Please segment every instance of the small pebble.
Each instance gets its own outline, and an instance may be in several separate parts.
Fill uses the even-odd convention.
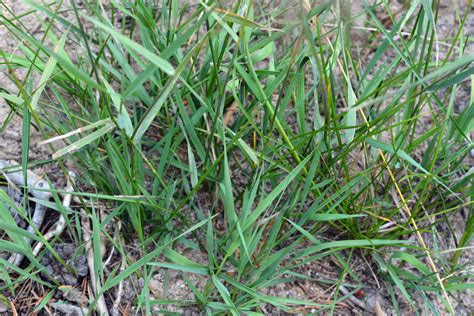
[[[77,278],[72,275],[73,274],[63,274],[63,279],[65,284],[69,285],[73,285],[77,284]]]
[[[4,313],[8,311],[8,306],[2,301],[0,301],[0,313]]]
[[[64,289],[63,298],[71,302],[81,304],[83,299],[83,294],[78,289],[74,288],[69,288],[65,290]]]

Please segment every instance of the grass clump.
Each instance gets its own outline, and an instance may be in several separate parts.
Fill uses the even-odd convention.
[[[79,175],[74,186],[75,204],[66,211],[61,207],[59,186],[48,208],[65,212],[68,233],[50,242],[37,258],[15,268],[4,262],[0,284],[9,301],[27,280],[46,297],[31,308],[48,309],[53,293],[62,289],[53,276],[41,279],[37,273],[45,269],[40,257],[54,250],[54,244],[68,241],[77,245],[77,253],[87,253],[82,238],[83,220],[89,221],[94,269],[102,285],[86,300],[89,311],[94,311],[102,294],[111,312],[125,308],[118,300],[126,283],[133,299],[129,308],[145,313],[192,310],[210,314],[264,314],[278,311],[335,313],[349,303],[371,311],[376,307],[353,298],[361,289],[380,292],[394,313],[449,311],[461,304],[463,290],[472,289],[470,266],[463,259],[469,251],[474,220],[471,211],[473,91],[470,99],[457,100],[473,79],[472,40],[463,32],[469,18],[468,9],[455,8],[457,29],[451,34],[440,34],[438,22],[443,13],[438,3],[412,1],[393,11],[388,1],[355,3],[348,14],[346,1],[268,4],[249,1],[222,2],[137,1],[24,3],[27,10],[20,14],[4,4],[0,22],[16,45],[14,51],[2,50],[2,71],[15,86],[0,92],[14,114],[6,118],[1,130],[6,130],[16,114],[22,121],[21,158],[23,170],[31,166],[59,166],[66,176],[70,168]],[[298,297],[275,291],[283,285],[297,287],[306,282],[331,290],[322,297]],[[30,136],[34,131],[49,142],[51,156],[29,160]],[[8,241],[25,233],[21,227],[6,224],[0,250],[13,253]],[[332,264],[335,272],[321,279],[310,272],[320,262]],[[172,293],[175,278],[179,277],[191,294],[182,299]],[[153,288],[156,274],[164,276],[160,289]],[[36,31],[24,24],[29,19],[39,23]],[[2,217],[9,217],[6,202],[1,205]],[[45,230],[38,229],[35,240],[41,240]],[[101,246],[106,248],[111,261],[101,254]],[[32,251],[30,245],[23,245],[22,252]]]

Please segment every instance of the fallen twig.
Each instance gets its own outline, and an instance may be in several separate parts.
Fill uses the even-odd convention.
[[[35,234],[35,229],[38,230],[40,229],[45,216],[45,208],[42,204],[36,203],[34,212],[31,225],[28,226],[27,231],[32,234]],[[14,265],[19,266],[23,260],[25,256],[24,254],[16,253],[12,254],[8,261]],[[28,244],[31,243],[31,239],[25,237],[25,239]]]
[[[44,236],[45,241],[50,241],[53,237],[60,236],[66,226],[66,219],[62,213],[58,221]],[[72,198],[72,194],[69,193],[64,195],[63,201],[62,205],[63,205],[65,209],[68,209],[71,203]],[[35,247],[32,254],[36,257],[43,247],[45,243],[39,242]],[[69,180],[65,189],[66,192],[73,192],[73,188],[72,184]],[[70,171],[69,174],[72,180],[75,176],[74,172]]]
[[[343,295],[349,295],[348,298],[349,302],[350,301],[357,306],[365,310],[367,310],[366,304],[362,301],[356,298],[354,295],[350,294],[350,291],[342,285],[340,285],[339,290]]]
[[[18,186],[24,186],[28,185],[29,193],[33,195],[34,197],[39,199],[46,200],[51,197],[50,188],[48,182],[44,180],[33,172],[27,169],[27,177],[26,182],[21,167],[21,166],[16,163],[4,160],[0,160],[0,169],[3,174],[8,181]],[[9,168],[13,168],[18,166],[21,170],[10,172],[3,170]]]
[[[42,200],[49,200],[51,194],[48,190],[50,185],[44,180],[28,169],[26,173],[27,178],[25,180],[24,174],[22,170],[10,172],[5,172],[4,168],[11,167],[15,167],[17,164],[4,160],[0,160],[0,167],[7,181],[15,185],[29,188],[29,193],[33,195],[36,198]],[[33,211],[31,224],[28,226],[27,231],[32,234],[35,234],[35,230],[40,230],[42,224],[44,220],[46,209],[41,203],[36,203],[34,213]],[[19,266],[24,258],[24,254],[12,254],[8,261],[14,265]],[[25,238],[28,244],[32,242],[29,238]]]
[[[123,280],[121,281],[120,281],[116,295],[116,298],[113,304],[112,311],[112,316],[118,316],[120,315],[120,311],[119,309],[124,292],[124,280]],[[120,269],[120,273],[121,273],[125,270],[126,266],[126,261],[124,256],[122,256],[122,260]]]
[[[89,218],[82,208],[81,212],[82,218],[82,226],[83,238],[85,243],[85,247],[87,254],[87,260],[92,286],[96,295],[100,295],[97,298],[97,309],[100,315],[104,316],[104,315],[108,316],[109,314],[105,301],[104,296],[100,294],[101,290],[101,286],[100,279],[96,275],[94,267],[94,257],[91,238],[91,229],[90,225]]]

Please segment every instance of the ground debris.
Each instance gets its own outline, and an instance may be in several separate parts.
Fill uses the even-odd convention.
[[[59,301],[50,304],[52,307],[61,313],[64,313],[64,315],[71,315],[75,316],[77,315],[79,316],[88,314],[88,310],[85,308],[81,308],[77,306],[67,303],[63,301]]]
[[[51,277],[58,281],[60,284],[73,286],[78,284],[81,278],[86,276],[88,272],[86,258],[84,255],[75,253],[76,248],[74,244],[70,243],[65,243],[61,244],[55,245],[54,249],[62,260],[68,265],[65,268],[51,253],[47,253],[43,258],[41,262],[46,267],[46,271],[42,272],[42,276],[46,278]]]

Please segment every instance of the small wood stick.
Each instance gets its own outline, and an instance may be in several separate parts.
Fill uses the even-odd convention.
[[[57,223],[43,236],[46,241],[50,241],[54,237],[61,235],[64,230],[66,226],[66,221],[65,217],[61,214],[59,219]],[[73,188],[72,184],[68,178],[67,185],[65,191],[69,193],[64,195],[63,201],[62,205],[63,205],[65,209],[68,209],[71,203],[72,196],[69,192],[73,192]],[[39,242],[35,247],[32,254],[36,257],[43,247],[45,243]],[[69,173],[70,178],[73,179],[75,178],[75,173],[71,170]]]
[[[124,293],[124,280],[123,280],[119,283],[115,301],[114,302],[112,309],[112,316],[119,316],[120,314],[120,309],[119,309],[122,299],[122,297]],[[122,261],[120,269],[120,273],[124,271],[126,267],[126,261],[124,256],[122,256]]]
[[[83,209],[81,209],[82,218],[82,227],[83,237],[85,244],[85,248],[87,252],[87,260],[92,286],[95,293],[100,296],[97,299],[97,308],[99,315],[106,316],[110,316],[105,301],[103,294],[99,294],[101,290],[101,286],[100,279],[96,276],[94,268],[94,255],[92,246],[91,235],[90,233],[91,229],[90,225],[89,218]]]
[[[50,188],[47,182],[33,172],[29,170],[26,171],[26,180],[22,170],[6,173],[2,170],[8,167],[15,166],[20,166],[12,161],[0,160],[0,170],[9,182],[19,186],[29,186],[29,191],[35,198],[46,201],[51,197],[51,193],[47,191]],[[35,229],[39,231],[45,217],[46,209],[41,203],[36,203],[34,213],[33,213],[31,225],[28,226],[27,231],[32,234],[36,233]],[[14,265],[19,266],[24,258],[24,254],[12,254],[8,261]],[[30,238],[25,238],[27,243],[31,243]]]
[[[349,294],[348,299],[350,301],[357,306],[365,310],[367,310],[366,304],[362,301],[358,299],[354,296]],[[339,291],[344,295],[348,295],[350,292],[349,290],[342,285],[339,287]]]
[[[44,219],[46,211],[46,208],[42,205],[38,203],[36,203],[36,204],[32,220],[32,224],[28,226],[27,231],[32,234],[36,234],[35,229],[39,231],[41,229],[41,225]],[[24,254],[17,253],[13,255],[9,258],[9,262],[15,265],[15,266],[19,266],[23,260],[25,256]],[[29,238],[25,237],[26,242],[30,245],[31,241]]]
[[[124,280],[121,280],[118,285],[115,301],[114,301],[111,312],[112,316],[119,316],[120,314],[120,307],[124,293]],[[119,239],[120,243],[122,241],[120,237],[121,224],[120,220],[116,226],[116,228],[114,232],[114,239]],[[122,273],[125,269],[127,265],[126,259],[125,256],[121,255],[121,260],[120,273]],[[109,257],[108,261],[112,258],[113,252],[114,251],[111,251],[111,255]],[[112,247],[112,250],[115,249],[115,247]]]

